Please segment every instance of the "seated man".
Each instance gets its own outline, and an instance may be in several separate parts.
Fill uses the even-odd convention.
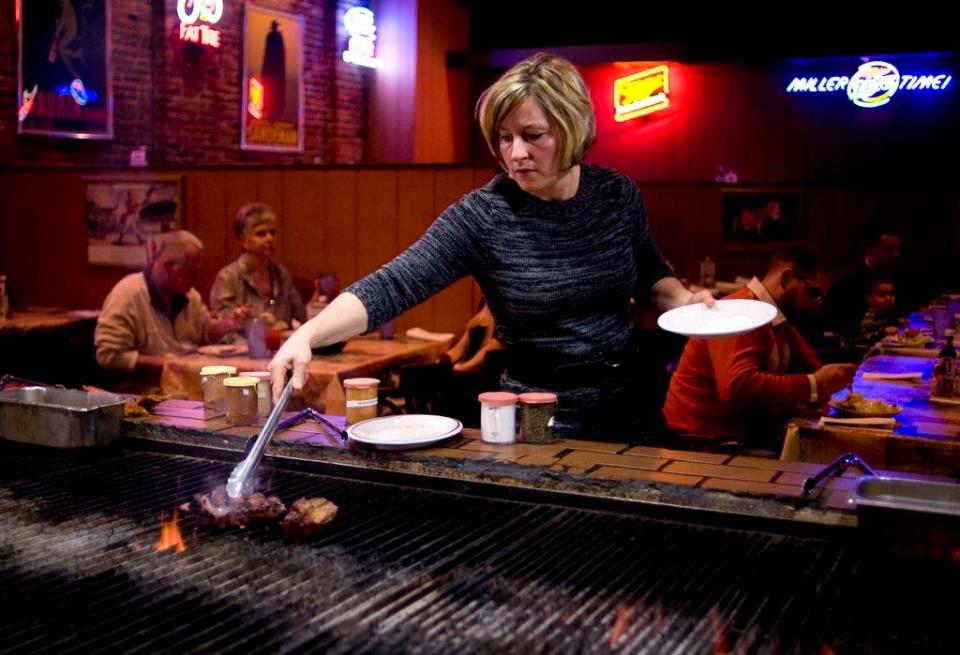
[[[689,339],[671,381],[662,414],[671,429],[689,434],[730,437],[743,440],[760,437],[770,446],[779,435],[780,424],[785,416],[828,401],[831,395],[851,383],[856,369],[855,365],[833,364],[823,366],[799,332],[788,322],[787,317],[817,308],[827,285],[818,254],[807,245],[792,245],[775,255],[763,280],[753,278],[746,287],[729,297],[761,300],[776,306],[779,312],[771,324],[739,336],[713,340]]]
[[[834,333],[848,340],[856,340],[861,322],[868,308],[866,297],[871,291],[867,287],[872,279],[878,276],[892,281],[895,285],[897,293],[896,301],[889,314],[891,319],[898,319],[906,316],[925,300],[917,294],[906,273],[898,266],[900,255],[900,237],[898,227],[877,222],[870,224],[865,235],[864,254],[862,261],[836,278],[824,300],[821,321],[823,329]]]
[[[202,242],[192,233],[180,230],[161,234],[148,242],[147,265],[143,272],[128,275],[117,283],[106,298],[95,329],[96,359],[101,368],[126,370],[161,368],[166,355],[194,351],[199,344],[218,342],[236,326],[233,317],[213,321],[200,295],[193,286],[203,247]]]

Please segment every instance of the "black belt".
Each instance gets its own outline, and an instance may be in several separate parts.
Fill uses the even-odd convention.
[[[638,349],[632,342],[628,347],[616,352],[602,353],[592,358],[580,360],[553,357],[543,354],[510,351],[507,366],[509,375],[516,380],[529,385],[558,390],[591,386],[600,386],[623,379],[636,371],[638,363]]]

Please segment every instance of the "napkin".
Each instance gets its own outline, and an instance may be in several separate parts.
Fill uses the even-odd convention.
[[[839,425],[846,426],[865,427],[883,429],[893,429],[896,425],[896,420],[891,417],[857,418],[846,418],[822,416],[819,421],[819,427],[823,427],[827,425]]]
[[[409,328],[405,333],[407,337],[423,340],[438,342],[443,342],[451,340],[455,335],[452,333],[441,333],[431,332],[419,327]]]
[[[862,380],[911,380],[919,382],[922,376],[922,372],[916,371],[914,372],[893,373],[873,372],[866,372],[862,374]]]

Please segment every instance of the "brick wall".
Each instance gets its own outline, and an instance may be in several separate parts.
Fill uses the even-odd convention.
[[[228,1],[220,24],[221,48],[215,51],[181,43],[177,35],[176,0],[110,0],[114,106],[114,139],[107,141],[88,141],[16,134],[17,40],[13,2],[0,2],[0,165],[23,166],[127,166],[131,149],[147,145],[150,166],[196,166],[241,163],[272,165],[296,163],[350,163],[363,161],[370,70],[343,63],[340,54],[346,39],[341,20],[345,9],[363,3],[356,0],[261,0],[257,6],[304,16],[304,153],[274,153],[240,150],[240,123],[242,95],[243,3]]]

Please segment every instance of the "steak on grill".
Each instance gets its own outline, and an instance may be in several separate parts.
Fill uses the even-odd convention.
[[[285,536],[299,541],[315,533],[334,520],[338,512],[338,506],[324,498],[300,498],[292,504],[290,510],[284,518],[281,525]]]
[[[194,499],[195,507],[200,515],[217,527],[236,526],[246,526],[252,523],[262,523],[276,520],[285,513],[286,507],[279,497],[265,495],[259,492],[233,499],[228,496],[224,485],[220,485],[208,493],[195,494]],[[194,509],[188,504],[181,509],[188,510]]]

